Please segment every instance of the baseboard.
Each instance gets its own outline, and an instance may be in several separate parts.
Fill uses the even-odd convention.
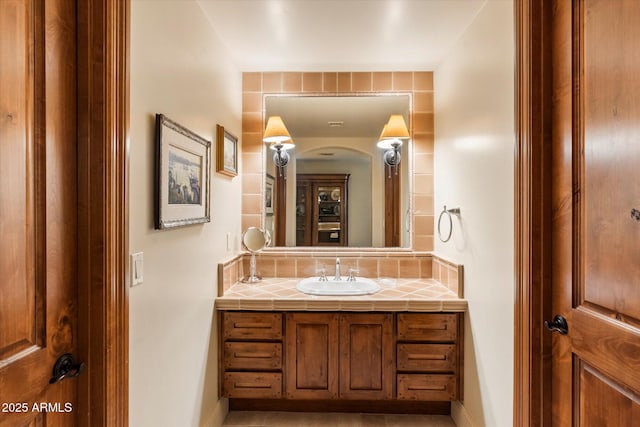
[[[217,403],[215,408],[209,419],[203,422],[201,420],[200,427],[221,427],[229,411],[229,400],[226,398],[220,398]]]
[[[460,401],[453,401],[451,404],[451,417],[455,423],[457,427],[475,427],[471,420],[471,418],[463,405]]]
[[[364,401],[348,400],[302,400],[280,399],[241,399],[235,398],[229,400],[229,409],[247,411],[276,411],[299,412],[348,412],[371,413],[409,414],[450,415],[450,401],[429,402],[425,401],[393,400]]]

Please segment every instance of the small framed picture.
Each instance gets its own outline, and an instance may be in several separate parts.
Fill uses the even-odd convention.
[[[161,114],[156,114],[155,146],[155,167],[154,216],[156,229],[164,229],[193,224],[210,222],[210,211],[209,198],[211,142],[203,138]]]
[[[216,171],[222,174],[233,177],[237,176],[238,172],[237,164],[238,162],[238,138],[225,130],[223,126],[217,125],[216,133],[217,137],[216,150]]]
[[[271,174],[266,174],[265,187],[265,213],[268,215],[273,215],[274,212],[273,207],[273,202],[274,202],[273,198],[274,192],[273,193],[274,182],[274,178]]]

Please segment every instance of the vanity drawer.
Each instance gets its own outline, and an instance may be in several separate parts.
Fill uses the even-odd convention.
[[[224,370],[280,370],[282,367],[282,343],[241,342],[226,342],[224,345]]]
[[[225,340],[232,339],[254,339],[277,340],[282,339],[282,315],[279,313],[261,313],[239,312],[224,312],[223,321],[223,337]]]
[[[397,337],[399,341],[455,341],[457,337],[457,314],[416,314],[404,313],[397,316]]]
[[[399,343],[397,346],[397,370],[402,371],[429,372],[456,372],[457,359],[456,354],[456,346],[452,344],[415,344]]]
[[[423,374],[397,374],[397,396],[398,400],[412,400],[435,401],[451,401],[457,399],[456,382],[456,375],[447,375],[437,374],[433,375]]]
[[[230,398],[280,398],[282,395],[282,373],[239,372],[228,373],[228,372],[224,374],[223,396]]]

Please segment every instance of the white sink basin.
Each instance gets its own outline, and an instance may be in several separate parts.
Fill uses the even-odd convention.
[[[322,281],[317,277],[312,277],[301,280],[296,286],[298,290],[306,294],[317,295],[350,296],[372,294],[379,291],[380,287],[377,283],[370,279],[364,278],[357,278],[353,281],[348,281],[346,276],[339,280],[329,279]]]

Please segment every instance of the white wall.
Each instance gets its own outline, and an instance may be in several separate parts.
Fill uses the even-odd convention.
[[[240,250],[241,185],[239,177],[231,179],[215,173],[215,144],[212,149],[211,192],[211,223],[161,231],[153,230],[154,113],[162,113],[210,141],[215,141],[215,124],[220,124],[236,135],[241,135],[241,73],[231,64],[230,55],[221,44],[198,4],[193,1],[150,1],[134,0],[132,4],[131,31],[130,252],[144,252],[144,284],[130,289],[130,425],[135,427],[220,426],[226,411],[226,399],[219,400],[217,393],[217,338],[213,307],[217,289],[217,264]],[[226,251],[226,232],[232,235],[232,250]]]
[[[514,30],[512,1],[489,0],[474,21],[435,72],[435,203],[436,219],[443,206],[461,208],[461,221],[454,221],[453,238],[446,244],[435,238],[435,253],[447,259],[464,264],[464,291],[470,307],[465,322],[465,358],[463,413],[474,426],[507,427],[512,425],[513,409],[513,318],[514,290],[513,250],[514,113]],[[460,419],[459,426],[465,425]]]

